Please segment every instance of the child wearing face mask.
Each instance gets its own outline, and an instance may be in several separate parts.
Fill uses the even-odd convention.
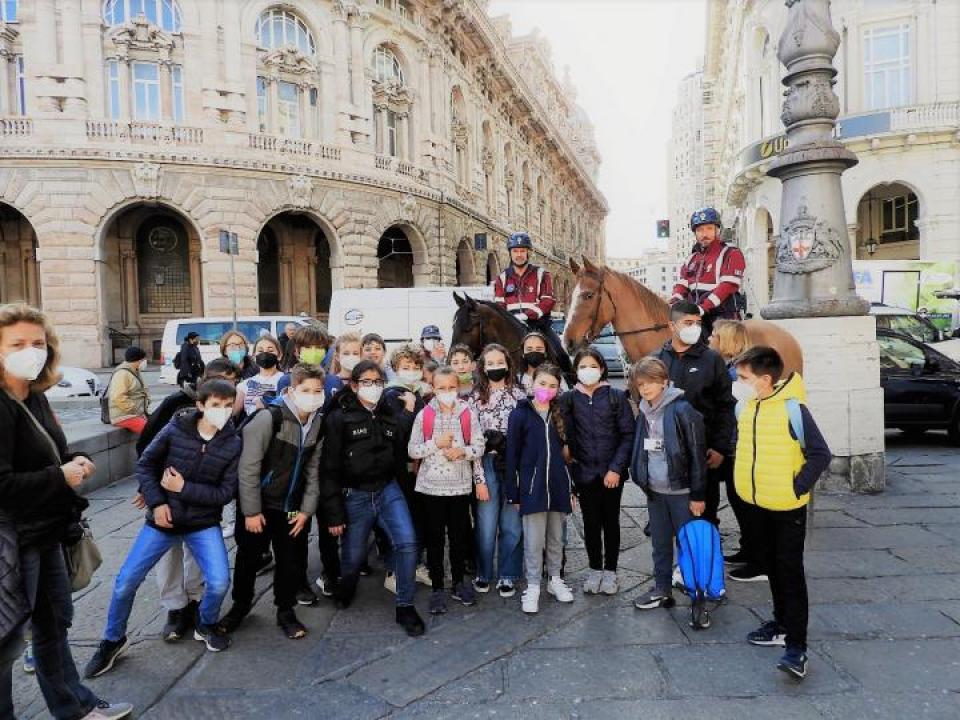
[[[376,333],[368,333],[363,336],[361,341],[363,358],[371,360],[384,370],[387,382],[394,379],[394,371],[386,362],[386,344],[382,336]]]
[[[458,380],[458,396],[462,398],[467,398],[472,393],[475,378],[474,373],[476,366],[474,355],[468,346],[464,344],[457,344],[452,347],[448,356],[448,365],[456,372]]]
[[[292,368],[290,375],[290,391],[283,396],[281,403],[256,414],[243,428],[243,448],[239,470],[239,508],[244,520],[238,525],[236,534],[237,550],[232,596],[234,605],[220,623],[225,632],[235,631],[252,608],[259,558],[272,545],[275,561],[273,589],[277,623],[289,639],[300,639],[308,633],[295,614],[296,596],[305,576],[309,529],[307,523],[317,508],[322,420],[320,410],[324,403],[324,370],[317,364],[300,363]]]
[[[635,425],[633,415],[624,392],[609,385],[606,362],[598,351],[588,347],[578,352],[573,363],[579,381],[574,389],[563,394],[561,401],[571,464],[570,471],[583,516],[584,536],[590,569],[583,586],[584,593],[613,595],[619,591],[617,572],[620,541],[620,503],[632,446]]]
[[[242,413],[248,416],[270,403],[278,394],[278,384],[283,376],[280,366],[282,355],[279,343],[276,339],[268,335],[264,335],[254,344],[253,353],[254,360],[260,369],[256,375],[240,383],[237,389],[237,398],[235,410],[238,415]]]
[[[242,442],[231,419],[236,390],[232,383],[224,380],[208,380],[201,385],[197,392],[196,413],[173,420],[162,430],[139,458],[135,472],[147,508],[146,523],[135,540],[116,578],[102,641],[86,668],[85,677],[92,678],[109,671],[127,646],[126,629],[136,592],[154,565],[179,541],[191,551],[206,583],[193,638],[204,642],[209,651],[218,652],[229,648],[230,638],[217,627],[221,603],[230,585],[229,561],[219,526],[223,507],[235,496],[237,489],[237,471]]]
[[[518,506],[523,521],[524,559],[527,587],[522,596],[522,608],[525,613],[537,613],[539,608],[540,588],[545,550],[548,580],[547,592],[563,603],[573,602],[573,593],[561,577],[564,520],[572,510],[571,480],[563,455],[565,430],[558,398],[562,373],[555,365],[541,364],[533,376],[533,399],[521,400],[508,420],[504,493],[510,503]]]
[[[285,358],[281,364],[285,374],[277,381],[277,393],[278,397],[283,394],[290,385],[290,379],[289,370],[295,365],[300,363],[319,366],[326,372],[329,365],[328,351],[332,340],[325,330],[315,325],[306,325],[297,329],[289,340],[283,352]],[[279,403],[278,398],[273,401]]]
[[[518,376],[518,384],[528,397],[533,397],[533,380],[536,369],[548,361],[546,337],[541,333],[535,331],[527,334],[522,340],[522,360],[521,371]],[[561,378],[560,393],[569,390],[569,385]]]
[[[349,383],[352,370],[363,358],[361,336],[355,332],[346,332],[338,336],[334,344],[334,353],[331,366],[332,372],[326,376],[324,384],[325,398],[324,413],[328,409],[336,393]]]
[[[434,375],[435,398],[417,414],[408,446],[409,457],[421,461],[416,478],[417,503],[420,509],[422,536],[426,547],[432,590],[429,607],[432,614],[441,614],[447,611],[444,583],[444,547],[445,535],[449,538],[452,591],[450,597],[466,606],[474,605],[476,598],[472,584],[463,582],[469,545],[470,523],[470,500],[473,488],[473,461],[483,456],[485,441],[476,416],[468,404],[458,398],[457,389],[459,383],[456,371],[444,365]]]

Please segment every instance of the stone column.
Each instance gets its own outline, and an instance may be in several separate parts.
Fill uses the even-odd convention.
[[[62,46],[62,63],[71,70],[72,76],[65,79],[65,88],[64,112],[73,115],[81,115],[85,113],[87,104],[85,92],[83,41],[80,6],[79,0],[61,0],[60,5],[61,24],[60,35]]]
[[[136,254],[132,239],[124,238],[119,241],[121,245],[121,292],[124,304],[122,313],[124,332],[130,331],[139,332],[139,326],[137,321],[139,317],[139,293],[137,273]]]
[[[119,79],[120,85],[120,120],[130,121],[133,115],[132,111],[133,93],[131,82],[131,69],[128,57],[117,58]]]
[[[267,111],[267,127],[266,132],[272,134],[277,134],[279,125],[278,123],[279,103],[279,85],[278,80],[274,77],[267,77],[267,92],[269,96],[269,101]]]
[[[761,310],[762,317],[775,320],[796,337],[804,352],[803,374],[808,393],[808,403],[835,457],[822,485],[849,490],[875,492],[884,488],[883,394],[880,384],[875,322],[868,314],[869,302],[857,296],[852,271],[851,254],[840,175],[858,161],[832,134],[841,107],[833,88],[837,72],[832,63],[841,40],[831,23],[829,0],[786,0],[788,19],[778,45],[778,56],[787,71],[782,83],[787,87],[781,118],[786,128],[789,147],[772,165],[769,174],[783,182],[773,301]]]
[[[368,18],[367,13],[359,13],[350,16],[351,60],[351,100],[354,105],[361,106],[365,97],[364,87],[365,77],[365,64],[363,54],[363,30]]]
[[[13,114],[11,111],[11,105],[12,95],[10,87],[11,57],[5,52],[0,52],[0,115],[6,115]]]
[[[173,102],[171,80],[172,71],[170,61],[161,61],[159,64],[159,71],[158,75],[160,87],[159,86],[160,98],[160,116],[158,122],[161,124],[173,123]]]

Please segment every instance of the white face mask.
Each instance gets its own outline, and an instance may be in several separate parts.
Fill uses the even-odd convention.
[[[435,339],[424,339],[422,345],[426,351],[431,352],[436,348],[438,341]]]
[[[698,324],[696,325],[681,327],[678,333],[679,338],[685,345],[694,345],[700,340],[702,333],[702,326]]]
[[[412,384],[418,382],[422,379],[422,370],[402,370],[398,372],[398,376],[405,384]]]
[[[362,357],[357,355],[341,355],[339,358],[340,367],[347,372],[351,372],[356,366],[361,361]]]
[[[232,408],[206,408],[203,414],[205,419],[219,430],[223,428],[229,420],[232,414]]]
[[[600,368],[588,367],[580,367],[577,372],[577,378],[583,385],[590,386],[596,384],[600,379],[602,375],[602,371]]]
[[[305,413],[313,413],[323,406],[325,397],[323,393],[306,393],[294,391],[293,396],[293,402],[299,410]]]
[[[732,384],[732,393],[736,400],[748,400],[756,397],[757,395],[753,385],[737,378]]]
[[[458,395],[458,391],[438,391],[436,394],[436,398],[441,405],[450,406],[454,405],[457,401]]]
[[[360,399],[369,404],[376,405],[379,401],[383,392],[382,386],[373,385],[375,386],[360,386],[358,390],[358,395]]]
[[[47,361],[47,349],[30,347],[7,354],[3,360],[4,372],[23,380],[32,381],[37,378]]]
[[[148,366],[148,362],[147,360],[143,360],[140,365],[140,370],[142,371],[146,371]]]

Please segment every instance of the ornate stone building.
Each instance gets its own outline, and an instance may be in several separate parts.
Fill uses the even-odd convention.
[[[334,288],[487,283],[506,263],[505,237],[512,229],[528,229],[537,245],[535,260],[555,272],[561,299],[571,287],[565,259],[573,253],[603,258],[606,204],[595,183],[599,160],[591,127],[568,81],[556,79],[546,41],[536,36],[512,38],[509,19],[488,17],[484,0],[301,0],[278,3],[264,0],[2,0],[0,15],[0,302],[25,299],[50,311],[60,330],[68,363],[97,367],[112,360],[114,345],[132,341],[155,351],[166,320],[178,316],[230,316],[236,293],[240,315],[305,312],[323,318]],[[218,239],[222,229],[238,235],[235,288]]]

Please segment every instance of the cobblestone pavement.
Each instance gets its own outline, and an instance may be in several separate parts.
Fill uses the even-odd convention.
[[[806,682],[796,684],[774,669],[779,650],[747,646],[743,637],[771,612],[766,584],[728,584],[730,603],[716,612],[712,629],[696,633],[687,626],[688,608],[640,613],[630,603],[650,577],[650,544],[641,532],[646,514],[640,494],[632,488],[624,495],[621,594],[612,598],[585,596],[578,591],[585,563],[577,516],[570,534],[569,578],[578,588],[575,603],[562,607],[545,595],[539,616],[523,616],[518,597],[506,601],[489,593],[473,608],[452,607],[448,615],[429,619],[425,637],[408,640],[394,623],[392,597],[382,587],[382,574],[362,580],[357,603],[347,611],[336,611],[328,601],[298,612],[312,633],[305,641],[287,641],[276,628],[268,579],[258,581],[259,604],[228,652],[213,656],[191,639],[170,646],[157,639],[163,620],[152,575],[139,593],[130,622],[131,648],[113,671],[91,684],[102,697],[135,702],[140,718],[382,718],[667,718],[708,715],[712,718],[960,718],[960,530],[960,454],[940,435],[909,442],[892,433],[888,438],[888,491],[878,496],[819,496],[806,556],[811,598],[811,666]],[[133,487],[129,479],[100,490],[92,496],[91,520],[106,560],[93,585],[76,597],[76,618],[71,637],[79,664],[86,663],[102,629],[113,577],[142,521],[130,505]],[[22,718],[46,716],[34,679],[16,671],[15,696]],[[421,586],[415,601],[426,618],[427,589]],[[311,550],[312,577],[318,571],[316,550]],[[724,529],[732,528],[732,517],[724,516]]]

